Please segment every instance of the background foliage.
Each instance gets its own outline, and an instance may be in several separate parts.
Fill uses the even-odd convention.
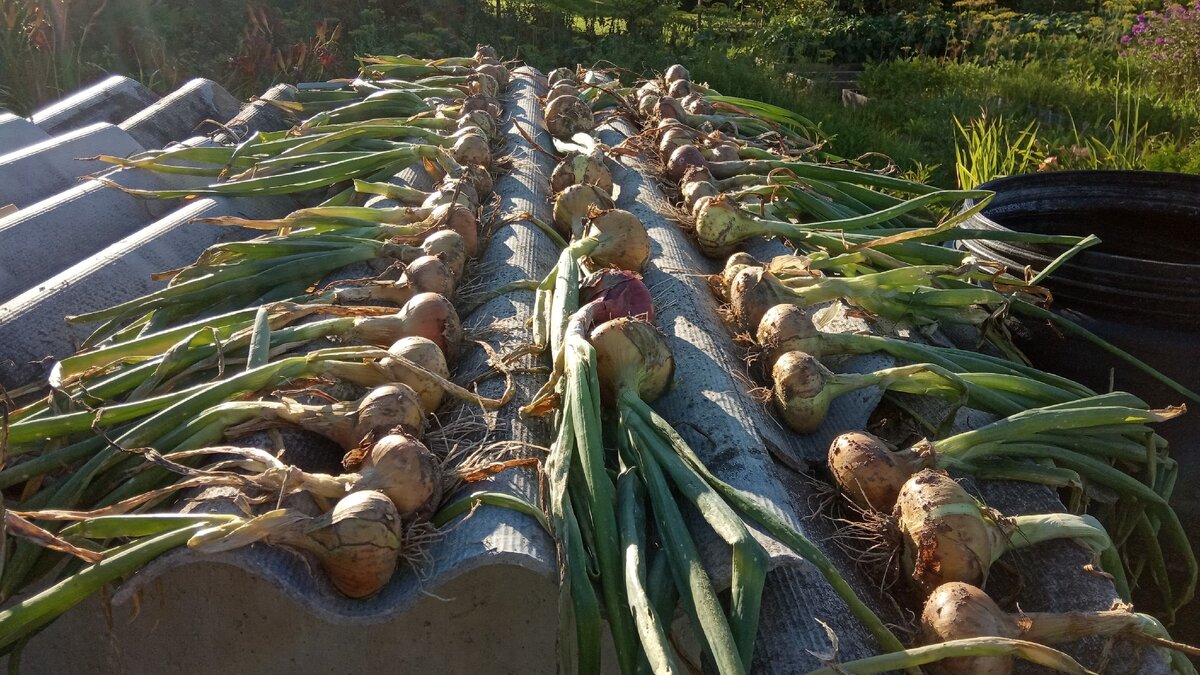
[[[128,73],[162,92],[197,74],[216,79],[239,96],[250,97],[275,82],[320,79],[352,72],[356,53],[412,53],[430,57],[468,53],[481,41],[540,67],[613,61],[641,75],[682,60],[695,77],[721,90],[788,106],[821,121],[840,155],[885,152],[904,170],[944,185],[956,184],[974,158],[983,173],[989,157],[1007,156],[998,171],[1050,170],[1065,167],[1131,167],[1200,172],[1200,147],[1195,136],[1200,113],[1200,9],[1127,0],[680,0],[675,4],[635,0],[208,0],[0,0],[0,105],[23,113],[107,72]],[[866,106],[843,108],[843,88],[866,96]]]

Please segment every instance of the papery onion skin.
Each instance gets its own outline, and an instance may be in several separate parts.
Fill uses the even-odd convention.
[[[902,567],[919,592],[926,593],[949,581],[960,581],[981,587],[986,581],[991,564],[1005,547],[1002,541],[1005,534],[986,519],[977,502],[955,481],[940,471],[925,469],[912,476],[904,485],[898,494],[894,511],[903,540]]]
[[[616,207],[609,193],[598,186],[584,183],[571,185],[560,192],[555,198],[552,211],[552,219],[556,230],[565,237],[575,237],[578,233],[573,230],[580,226],[593,210],[605,211]]]
[[[452,304],[443,296],[433,293],[421,293],[416,295],[400,309],[399,316],[410,329],[405,335],[417,335],[429,339],[439,346],[445,355],[448,363],[455,363],[461,346],[462,328],[459,318]],[[397,336],[387,343],[389,345],[401,336]]]
[[[601,324],[592,331],[589,338],[597,352],[597,372],[601,387],[601,398],[611,406],[622,388],[632,388],[643,401],[652,401],[662,394],[670,384],[674,371],[674,360],[665,338],[654,325],[640,319],[628,318],[619,318]]]
[[[951,582],[938,586],[926,600],[921,617],[923,642],[927,645],[958,639],[988,636],[1015,638],[1022,637],[1009,616],[1000,610],[986,593],[972,585],[960,582]],[[1009,675],[1013,670],[1013,658],[1005,657],[963,657],[943,660],[929,666],[931,671],[940,675]]]
[[[638,274],[626,270],[604,269],[591,274],[580,285],[580,304],[596,306],[590,309],[591,320],[597,324],[621,317],[638,317],[653,323],[655,317],[653,299],[647,287]]]
[[[393,576],[398,562],[401,545],[401,518],[392,502],[381,492],[365,490],[352,493],[339,500],[330,513],[315,520],[301,536],[293,535],[281,543],[298,547],[314,553],[337,590],[351,599],[367,598],[379,592]]]
[[[590,132],[595,126],[595,121],[590,107],[576,96],[564,95],[555,99],[547,105],[545,113],[545,121],[547,130],[554,137],[567,140],[576,134]]]
[[[817,359],[803,352],[792,351],[784,354],[776,361],[771,372],[773,384],[772,390],[773,400],[780,416],[789,427],[798,433],[812,433],[820,427],[826,418],[832,398],[825,386],[832,375]]]
[[[431,340],[417,336],[410,336],[399,339],[387,349],[391,356],[381,359],[380,367],[391,374],[394,381],[408,385],[419,397],[422,409],[427,413],[432,413],[438,410],[444,398],[445,391],[441,384],[431,380],[426,375],[394,361],[394,357],[401,357],[420,366],[444,379],[449,379],[449,370],[442,350]]]
[[[643,224],[633,213],[619,209],[611,209],[590,218],[584,236],[599,240],[597,246],[588,254],[591,259],[600,265],[633,271],[642,271],[648,265],[651,253],[650,240]]]
[[[403,433],[394,433],[383,437],[374,443],[357,468],[359,478],[354,484],[354,489],[379,490],[391,500],[402,517],[412,516],[427,517],[436,509],[442,493],[442,478],[440,466],[436,458],[416,437]]]
[[[690,75],[687,69],[680,64],[673,64],[664,72],[664,79],[668,82],[681,81],[679,80],[690,81]]]
[[[855,431],[841,434],[831,443],[827,458],[829,469],[838,487],[861,509],[870,509],[887,513],[892,510],[901,489],[917,470],[924,468],[924,463],[908,451],[894,451],[884,440],[865,432]]]

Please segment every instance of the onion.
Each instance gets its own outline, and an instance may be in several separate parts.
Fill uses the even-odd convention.
[[[415,335],[429,339],[439,346],[446,358],[447,362],[452,363],[456,361],[462,337],[462,327],[453,305],[443,296],[433,293],[419,293],[403,306],[397,316],[413,330],[406,335]]]
[[[547,105],[545,112],[545,121],[547,130],[553,137],[568,140],[576,134],[589,132],[596,126],[590,107],[576,96],[564,95],[555,99]]]
[[[458,232],[451,230],[441,230],[429,235],[424,241],[419,248],[424,254],[438,257],[449,268],[455,279],[461,279],[467,257],[465,239]]]
[[[396,506],[381,492],[367,490],[352,493],[340,499],[329,513],[267,538],[268,542],[301,549],[314,554],[338,591],[350,598],[366,598],[379,592],[391,578],[397,566],[401,545],[401,519]]]
[[[707,155],[707,158],[713,161],[734,161],[740,159],[739,150],[739,146],[733,143],[723,141],[712,145],[710,151]]]
[[[485,197],[491,194],[493,190],[493,179],[486,167],[479,165],[469,164],[463,166],[463,173],[461,177],[471,183],[479,197]]]
[[[719,192],[716,187],[712,183],[705,181],[690,181],[684,183],[681,192],[684,205],[690,212],[694,211],[700,199],[704,197],[712,198],[718,196]]]
[[[439,464],[431,452],[413,436],[403,433],[394,433],[383,437],[374,443],[357,468],[358,479],[353,482],[353,490],[378,490],[388,497],[402,516],[415,514],[423,518],[431,515],[441,497],[442,488]]]
[[[648,80],[637,89],[636,95],[639,99],[645,96],[656,96],[662,94],[661,89],[656,81],[652,80]]]
[[[601,324],[592,330],[589,339],[597,352],[597,373],[601,387],[601,394],[604,401],[611,404],[624,389],[633,389],[643,401],[652,401],[662,394],[670,384],[674,370],[674,359],[664,337],[654,325],[640,319],[630,318],[619,318]]]
[[[457,204],[444,204],[434,208],[429,220],[437,224],[439,230],[449,230],[457,233],[462,238],[465,254],[471,258],[478,254],[478,224],[475,214],[470,210]]]
[[[232,438],[264,429],[285,425],[293,425],[332,440],[344,450],[350,451],[385,435],[397,427],[418,435],[424,430],[426,411],[422,409],[418,395],[404,383],[378,386],[358,401],[336,403],[329,405],[307,405],[289,400],[277,402],[262,401],[253,403],[255,418],[227,429],[226,436]],[[249,405],[245,402],[234,402],[225,406],[230,410],[243,410]]]
[[[670,154],[679,146],[692,144],[696,137],[695,132],[688,127],[681,124],[674,124],[667,127],[660,138],[658,149],[661,156],[669,158]]]
[[[497,78],[487,70],[495,67],[491,64],[484,64],[476,68],[474,74],[468,77],[468,90],[473,94],[477,94],[494,100],[500,91],[500,86]]]
[[[387,349],[391,356],[381,359],[379,366],[382,371],[387,372],[391,381],[407,385],[418,395],[422,409],[428,413],[438,410],[444,397],[444,387],[424,374],[396,362],[394,357],[398,357],[414,363],[444,379],[449,379],[449,371],[445,357],[438,345],[429,339],[417,336],[408,336],[396,341]]]
[[[551,71],[548,75],[548,86],[551,88],[560,82],[576,83],[577,79],[574,71],[565,67],[560,67]]]
[[[421,256],[408,264],[403,274],[396,281],[376,280],[369,284],[357,286],[347,286],[335,289],[333,295],[333,304],[351,304],[375,302],[385,302],[400,306],[406,303],[415,295],[422,292],[434,292],[449,297],[453,295],[455,280],[451,270],[441,259],[435,256]]]
[[[495,95],[507,88],[509,81],[509,72],[505,67],[496,63],[485,63],[475,67],[475,72],[481,74],[491,77],[497,85],[499,91]]]
[[[674,64],[668,68],[664,74],[664,78],[668,83],[676,81],[690,81],[690,76],[688,70],[680,64]]]
[[[491,117],[488,113],[484,111],[477,110],[463,113],[458,119],[456,129],[460,130],[465,129],[478,129],[487,137],[494,140],[498,139],[499,135],[499,129],[495,119]]]
[[[1000,637],[1024,640],[1041,644],[1053,644],[1078,640],[1086,637],[1122,635],[1133,638],[1144,636],[1169,639],[1166,629],[1153,617],[1132,612],[1125,608],[1101,611],[1058,613],[1006,613],[982,590],[968,583],[950,582],[936,588],[926,600],[921,618],[923,640],[928,644],[978,637]],[[939,662],[935,671],[944,675],[979,673],[986,675],[1006,675],[1013,670],[1011,657],[962,657]]]
[[[638,97],[638,112],[644,117],[654,117],[658,102],[659,96],[655,94],[649,94]]]
[[[674,182],[680,181],[688,170],[694,167],[707,168],[707,161],[699,149],[690,144],[677,146],[672,152],[666,163],[666,175],[668,179]]]
[[[456,132],[457,139],[452,148],[452,155],[457,162],[464,164],[487,166],[491,163],[491,148],[486,138],[480,133],[466,129],[466,133]]]
[[[654,308],[652,296],[639,275],[632,271],[613,269],[603,269],[590,275],[581,282],[579,293],[579,301],[581,305],[594,305],[593,309],[589,311],[591,320],[597,324],[621,317],[638,317],[650,322],[654,321]]]
[[[893,508],[900,490],[914,473],[932,464],[930,459],[911,451],[895,452],[885,441],[869,433],[856,431],[841,434],[832,442],[828,454],[828,466],[837,486],[860,508],[887,512]]]
[[[679,120],[684,118],[686,114],[676,98],[668,96],[662,96],[657,99],[653,106],[652,112],[652,116],[660,119],[675,119]]]
[[[491,45],[477,44],[476,52],[475,52],[474,57],[477,61],[483,58],[498,59],[498,53]]]
[[[841,393],[838,389],[826,386],[836,377],[814,357],[799,351],[789,351],[780,356],[771,369],[773,400],[780,415],[790,428],[799,433],[811,433],[820,427],[827,415],[832,400]]]
[[[552,102],[557,98],[561,96],[573,96],[578,98],[580,93],[573,83],[564,81],[560,81],[551,88],[546,98],[546,105]]]
[[[808,348],[813,342],[812,338],[817,331],[813,323],[811,314],[804,308],[791,304],[779,304],[770,308],[761,318],[756,333],[756,342],[766,353],[768,360],[768,367],[773,365],[778,356],[788,351],[799,350],[812,354],[819,358],[823,354],[816,353]],[[733,276],[744,267],[758,265],[757,261],[750,263],[739,257],[746,254],[736,253],[727,262],[724,277],[732,280],[731,269]]]
[[[436,189],[427,195],[422,204],[422,208],[430,208],[450,204],[457,204],[474,212],[478,205],[478,196],[472,182],[460,179],[448,178]]]
[[[485,112],[493,117],[498,117],[501,113],[501,109],[495,99],[484,94],[474,93],[463,98],[459,107],[460,113],[469,113],[475,111],[481,111]]]
[[[712,103],[700,93],[694,92],[683,97],[681,103],[684,109],[689,113],[695,115],[711,115],[715,113],[715,109]]]
[[[566,237],[576,237],[583,229],[583,223],[593,211],[614,209],[615,204],[608,192],[597,186],[589,184],[576,184],[567,187],[555,196],[552,219],[556,229]]]
[[[667,94],[669,96],[676,99],[682,99],[688,96],[691,92],[690,82],[685,79],[677,79],[669,83]]]
[[[587,154],[572,152],[557,164],[551,175],[550,181],[552,192],[559,193],[573,185],[582,184],[594,185],[611,196],[613,187],[612,176],[600,153],[591,153]]]
[[[618,209],[610,209],[590,218],[584,234],[586,238],[595,240],[595,246],[586,254],[598,265],[633,271],[641,271],[648,263],[650,255],[650,241],[642,222],[630,212]]]
[[[981,506],[958,483],[942,472],[924,469],[908,480],[898,495],[894,513],[899,525],[903,547],[901,562],[906,574],[924,594],[945,583],[957,580],[981,587],[986,580],[991,565],[1008,550],[1025,547],[1051,539],[1077,538],[1098,553],[1111,549],[1112,544],[1103,528],[1092,517],[1053,514],[1007,517]]]
[[[786,293],[786,289],[771,273],[760,267],[748,266],[738,271],[734,276],[729,286],[729,301],[735,319],[740,329],[747,331],[755,331],[768,310],[779,304],[796,301]]]

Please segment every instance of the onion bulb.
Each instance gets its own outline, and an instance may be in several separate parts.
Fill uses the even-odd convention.
[[[673,64],[664,72],[664,78],[668,83],[676,81],[690,81],[690,75],[687,69],[680,64]]]
[[[343,336],[345,342],[378,345],[390,345],[403,337],[414,335],[429,339],[439,346],[449,362],[453,362],[457,356],[462,336],[461,323],[453,306],[445,297],[435,293],[419,293],[413,296],[395,315],[356,317],[351,328]]]
[[[584,222],[594,210],[611,210],[616,206],[608,191],[596,185],[582,183],[568,186],[556,195],[552,212],[552,218],[555,229],[566,237],[577,237],[582,231]]]
[[[565,67],[560,67],[551,71],[547,76],[548,84],[551,88],[560,82],[577,83],[576,76],[574,71]]]
[[[1010,549],[1021,548],[1052,539],[1076,538],[1098,553],[1111,549],[1112,545],[1107,534],[1093,517],[1062,514],[1049,514],[1008,517],[982,506],[955,481],[940,471],[924,469],[908,480],[898,494],[894,513],[901,535],[903,550],[900,560],[906,574],[920,591],[927,594],[944,583],[958,581],[980,586],[986,581],[991,565]]]
[[[338,591],[350,598],[358,599],[372,596],[381,590],[393,576],[399,559],[401,544],[401,519],[396,506],[381,492],[365,490],[348,494],[339,500],[331,511],[279,534],[267,537],[267,542],[298,548],[314,554]]]
[[[356,467],[357,478],[353,480],[352,490],[378,490],[387,496],[395,505],[400,514],[427,517],[432,514],[441,498],[442,488],[440,467],[435,457],[424,445],[413,436],[403,433],[393,433],[381,438],[374,443]]]
[[[654,308],[652,296],[639,275],[631,271],[615,269],[603,269],[588,276],[581,283],[579,293],[579,301],[582,306],[594,306],[589,310],[590,320],[597,324],[621,317],[635,317],[654,322]]]
[[[678,79],[670,82],[668,86],[667,95],[675,99],[682,99],[688,96],[691,92],[690,82],[685,79]]]
[[[545,112],[546,129],[553,137],[568,140],[578,133],[590,132],[595,126],[593,115],[590,107],[576,96],[564,95],[555,99],[547,105]]]
[[[605,164],[603,156],[597,152],[587,154],[572,152],[557,164],[552,173],[550,180],[552,192],[559,193],[574,185],[583,184],[593,185],[608,194],[612,194],[613,185],[611,173]]]
[[[624,390],[634,391],[643,401],[652,401],[662,394],[670,384],[674,371],[674,359],[663,335],[653,324],[637,318],[619,318],[601,324],[592,330],[589,339],[597,353],[597,373],[601,388],[602,399],[611,404]]]
[[[546,100],[547,105],[552,102],[557,98],[561,96],[570,96],[579,97],[579,91],[573,83],[564,81],[560,81],[553,86],[547,95]]]
[[[451,151],[455,161],[464,164],[487,166],[491,164],[491,148],[485,136],[472,130],[466,130],[466,133],[455,132],[456,139]]]
[[[681,103],[687,112],[694,115],[711,115],[716,112],[715,108],[711,102],[701,94],[694,92],[687,95],[682,99]]]
[[[618,209],[612,209],[593,215],[589,220],[583,236],[596,244],[586,253],[597,265],[633,271],[641,271],[647,266],[650,256],[650,240],[641,221],[630,212]]]
[[[389,356],[381,359],[379,366],[382,371],[389,373],[391,381],[407,385],[418,395],[422,409],[428,413],[438,410],[444,397],[444,389],[440,383],[432,380],[423,373],[414,370],[397,362],[396,357],[415,363],[443,379],[449,379],[449,372],[445,356],[437,344],[426,338],[415,336],[409,336],[400,339],[388,348]]]
[[[487,75],[492,78],[500,91],[507,88],[509,81],[509,72],[504,66],[497,63],[483,63],[475,68],[475,73]],[[498,92],[492,95],[498,95]]]
[[[1050,645],[1078,640],[1091,636],[1124,636],[1136,639],[1143,636],[1170,639],[1166,630],[1155,618],[1123,608],[1109,610],[1060,613],[1006,613],[982,590],[970,584],[958,582],[950,582],[937,587],[927,598],[921,616],[922,638],[928,644],[978,637],[1003,637]],[[935,672],[945,675],[976,673],[983,675],[1007,675],[1013,671],[1012,657],[963,657],[944,660],[936,664]]]

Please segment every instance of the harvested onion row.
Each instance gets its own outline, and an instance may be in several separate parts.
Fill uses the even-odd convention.
[[[303,192],[329,187],[323,202],[275,221],[218,220],[225,225],[274,231],[274,235],[211,247],[191,266],[162,275],[168,288],[109,309],[72,318],[80,322],[103,322],[79,354],[56,365],[50,397],[13,412],[18,461],[0,471],[0,482],[11,487],[67,465],[73,467],[66,479],[43,489],[18,507],[32,518],[82,520],[64,531],[82,538],[135,540],[104,551],[105,559],[59,582],[25,604],[0,612],[5,645],[38,628],[108,580],[127,574],[167,549],[186,543],[203,551],[224,550],[261,540],[316,554],[337,589],[352,598],[373,595],[392,577],[402,544],[401,519],[430,517],[442,497],[441,466],[418,439],[428,414],[448,395],[493,408],[508,401],[484,399],[448,381],[463,334],[450,299],[461,282],[465,261],[477,253],[479,231],[473,210],[492,187],[490,140],[498,138],[495,97],[507,83],[507,73],[487,47],[473,58],[426,63],[408,57],[372,59],[355,82],[302,88],[299,103],[282,105],[312,115],[287,132],[255,134],[237,146],[146,152],[118,163],[148,170],[212,176],[216,181],[189,194],[259,195]],[[158,504],[184,488],[224,484],[265,493],[284,489],[338,501],[332,512],[314,519],[284,510],[234,522],[223,516],[123,515]],[[197,470],[215,442],[278,425],[294,426],[328,437],[344,449],[350,474],[306,474],[263,453]],[[360,401],[316,406],[293,401],[234,400],[288,383],[325,377],[376,389]],[[20,544],[4,569],[0,592],[8,598],[31,580],[42,552]],[[315,282],[349,265],[377,261],[402,263],[401,275],[333,283],[321,289]],[[418,159],[441,185],[430,194],[381,182]],[[119,448],[149,447],[150,470]],[[111,436],[80,439],[80,432],[104,428]],[[311,350],[328,338],[348,345]],[[140,192],[143,197],[167,197],[172,192]]]

